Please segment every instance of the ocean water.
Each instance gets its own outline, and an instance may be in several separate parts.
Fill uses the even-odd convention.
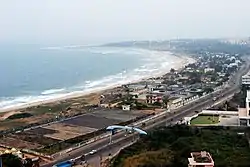
[[[25,46],[0,46],[0,109],[5,109],[7,108],[40,101],[63,97],[73,93],[82,92],[90,92],[107,87],[130,82],[138,79],[155,75],[169,70],[180,59],[168,53],[132,48],[124,48],[71,46],[47,47],[29,46]]]

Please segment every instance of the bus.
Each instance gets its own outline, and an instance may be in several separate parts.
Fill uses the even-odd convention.
[[[53,167],[72,167],[73,165],[72,161],[65,161],[54,165]]]

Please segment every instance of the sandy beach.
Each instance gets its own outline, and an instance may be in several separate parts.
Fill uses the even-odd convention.
[[[65,96],[53,99],[46,100],[30,103],[8,108],[0,109],[0,112],[2,116],[7,112],[16,113],[17,112],[24,109],[36,106],[44,105],[45,104],[49,104],[53,105],[53,103],[70,100],[77,98],[83,98],[87,100],[89,104],[97,104],[97,102],[101,94],[105,92],[108,92],[115,91],[113,90],[122,85],[118,84],[116,85],[111,85],[104,88],[98,89],[93,90],[95,91],[83,92],[77,92],[66,94]],[[167,71],[163,71],[158,74],[153,75],[148,77],[140,78],[136,79],[138,80],[133,80],[127,83],[122,84],[135,83],[149,78],[160,77],[164,75],[169,72],[171,68],[177,69],[176,70],[181,68],[188,64],[193,63],[196,61],[192,58],[186,55],[171,55],[174,56],[176,60],[175,63],[170,65],[168,70]],[[165,54],[170,54],[172,53],[166,52],[160,52],[158,53]]]

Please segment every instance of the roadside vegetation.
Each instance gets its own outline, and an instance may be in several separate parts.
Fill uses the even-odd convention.
[[[8,117],[7,119],[12,120],[16,119],[27,118],[33,116],[32,114],[28,113],[16,113],[18,114],[14,114]]]
[[[231,167],[250,166],[250,151],[249,144],[247,138],[243,135],[238,135],[236,130],[223,129],[219,127],[209,127],[203,128],[191,127],[180,125],[172,127],[162,127],[157,129],[153,131],[131,146],[121,151],[119,155],[112,160],[112,167],[174,167],[184,167],[188,166],[188,158],[190,157],[190,153],[194,151],[208,151],[212,156],[215,162],[215,166],[220,167]]]
[[[25,160],[25,164],[22,159],[12,154],[2,154],[0,157],[2,160],[2,164],[0,164],[4,167],[33,167],[39,165],[37,163],[31,162],[33,161],[29,158],[26,158]]]

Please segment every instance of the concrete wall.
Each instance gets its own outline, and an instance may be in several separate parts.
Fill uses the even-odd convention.
[[[238,115],[238,112],[236,111],[224,111],[208,110],[203,110],[203,111],[190,117],[185,117],[184,120],[187,125],[190,125],[190,121],[195,118],[199,116],[200,115],[204,114],[213,115]]]
[[[219,115],[238,115],[238,111],[224,111],[210,110],[204,110],[199,114],[204,114]]]
[[[190,98],[181,100],[180,98],[173,101],[170,107],[170,109],[174,109],[178,107],[180,107],[187,104],[188,103],[189,103],[200,98],[199,97],[197,94],[196,96],[188,97]]]

